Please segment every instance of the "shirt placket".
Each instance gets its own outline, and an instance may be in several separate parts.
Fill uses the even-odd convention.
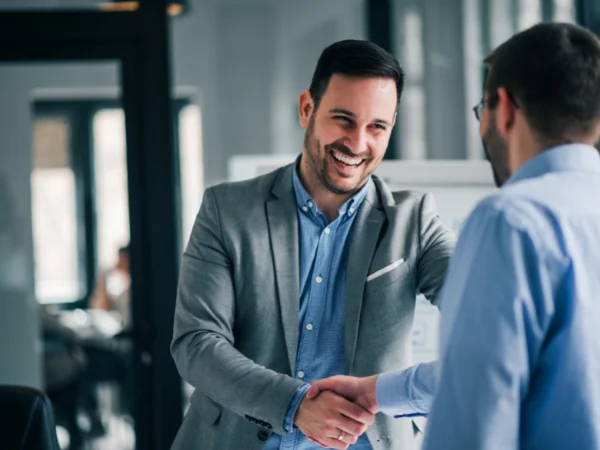
[[[328,300],[328,287],[331,281],[330,278],[335,275],[330,272],[331,267],[332,249],[333,249],[332,242],[335,232],[335,227],[332,225],[327,225],[321,229],[315,257],[315,262],[312,275],[310,281],[311,284],[309,298],[310,303],[303,325],[303,355],[306,355],[306,361],[303,367],[297,375],[304,375],[302,379],[308,382],[313,381],[313,362],[317,360],[315,352],[317,348],[318,338],[318,332],[322,325],[322,320],[326,303]]]

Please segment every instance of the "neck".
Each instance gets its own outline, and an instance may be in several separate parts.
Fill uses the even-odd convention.
[[[524,133],[515,140],[513,147],[514,150],[509,152],[509,157],[508,161],[510,174],[513,174],[528,161],[544,151],[547,147],[541,144],[540,142],[533,133]]]
[[[329,222],[333,221],[338,216],[338,212],[341,206],[355,194],[354,192],[350,193],[338,194],[332,192],[325,187],[314,170],[309,165],[307,161],[308,158],[303,155],[301,159],[299,173],[300,179],[304,187],[315,202],[319,210],[325,215]]]

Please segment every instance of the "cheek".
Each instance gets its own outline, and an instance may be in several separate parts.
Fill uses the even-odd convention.
[[[373,159],[377,161],[382,159],[386,151],[389,144],[389,140],[390,136],[390,135],[377,137],[373,139],[370,145],[371,150]]]
[[[349,137],[347,131],[346,133],[343,129],[336,125],[332,125],[324,127],[319,135],[319,138],[322,143],[326,145],[336,142],[336,141],[343,142]]]

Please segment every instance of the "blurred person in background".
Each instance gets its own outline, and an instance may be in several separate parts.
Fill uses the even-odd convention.
[[[131,284],[129,266],[129,249],[127,245],[118,249],[117,261],[114,267],[98,276],[96,287],[90,305],[91,309],[96,309],[115,312],[125,328],[129,328],[131,324],[130,285]]]

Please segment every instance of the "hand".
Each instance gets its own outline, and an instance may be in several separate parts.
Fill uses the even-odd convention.
[[[318,398],[310,399],[305,397],[298,407],[294,423],[306,436],[319,445],[335,449],[346,450],[350,444],[354,444],[357,440],[366,430],[374,421],[374,415],[357,405],[332,392],[323,392]]]
[[[376,397],[376,387],[377,375],[364,378],[360,378],[340,375],[317,381],[313,383],[306,396],[307,399],[313,399],[319,396],[319,393],[323,391],[332,391],[355,403],[371,413],[376,414],[379,410]]]

